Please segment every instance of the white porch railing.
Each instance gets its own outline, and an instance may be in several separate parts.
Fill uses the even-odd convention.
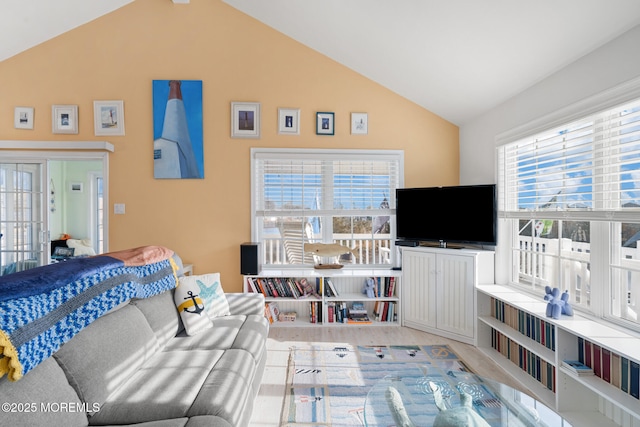
[[[569,291],[572,304],[589,308],[591,303],[591,296],[590,243],[580,242],[575,242],[569,239],[557,239],[535,238],[520,236],[518,243],[518,261],[514,266],[517,275],[522,283],[535,283],[537,289],[545,286],[558,287],[561,282],[564,289]],[[640,271],[638,271],[640,258],[640,248],[621,247],[619,265],[615,267],[614,299],[625,308],[614,309],[614,315],[628,317],[629,307],[635,307],[637,301],[640,297]]]
[[[391,264],[391,239],[389,234],[377,234],[373,240],[370,234],[334,234],[334,242],[356,250],[357,254],[354,264],[368,265],[387,264]],[[263,265],[286,265],[291,263],[287,259],[286,253],[284,249],[283,238],[279,234],[275,235],[265,235],[263,241]],[[309,241],[317,242],[321,241],[319,237],[311,239]]]

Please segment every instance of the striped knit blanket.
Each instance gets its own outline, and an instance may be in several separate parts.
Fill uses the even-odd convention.
[[[9,380],[16,381],[55,352],[80,331],[105,313],[132,298],[146,298],[176,287],[177,281],[176,272],[178,268],[171,250],[156,245],[138,248],[86,258],[77,258],[0,277],[0,377],[8,374]]]

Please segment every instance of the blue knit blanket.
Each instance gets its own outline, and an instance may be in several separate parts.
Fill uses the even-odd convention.
[[[177,263],[173,260],[174,252],[154,245],[139,248],[92,257],[72,259],[59,263],[32,269],[0,277],[0,377],[8,374],[9,380],[16,381],[59,349],[62,345],[95,320],[112,309],[132,298],[146,298],[177,287]]]

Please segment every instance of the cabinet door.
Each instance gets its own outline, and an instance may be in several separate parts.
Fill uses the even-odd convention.
[[[435,254],[415,251],[403,249],[402,308],[403,317],[405,326],[417,328],[426,327],[436,328],[436,258]]]
[[[474,334],[475,311],[474,290],[474,258],[469,256],[443,255],[439,254],[437,258],[437,283],[436,287],[437,305],[436,327],[440,330],[472,338]]]

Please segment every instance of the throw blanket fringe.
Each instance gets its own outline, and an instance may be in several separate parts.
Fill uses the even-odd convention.
[[[173,258],[174,252],[164,247],[148,246],[86,258],[71,259],[60,263],[24,271],[0,278],[0,378],[7,373],[10,381],[17,381],[33,368],[57,351],[62,345],[95,320],[109,311],[133,298],[148,298],[176,287],[178,266]]]

